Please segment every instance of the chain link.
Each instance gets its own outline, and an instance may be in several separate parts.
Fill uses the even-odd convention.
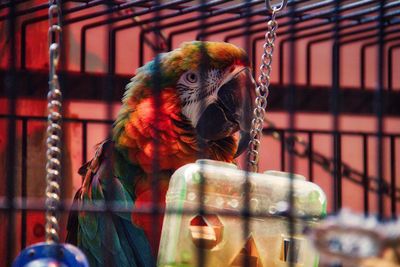
[[[248,170],[252,172],[258,172],[259,152],[260,143],[264,122],[265,110],[267,106],[267,99],[269,94],[270,76],[272,68],[272,58],[274,50],[274,44],[276,37],[276,31],[278,27],[278,24],[276,20],[276,14],[277,10],[273,9],[271,17],[267,24],[268,28],[267,32],[265,35],[265,42],[263,48],[263,54],[261,58],[260,75],[258,79],[258,85],[256,88],[256,95],[255,104],[256,106],[253,113],[254,117],[251,124],[249,148],[248,157]]]
[[[61,140],[62,130],[61,126],[62,114],[62,95],[56,71],[58,65],[60,53],[61,27],[61,0],[49,0],[49,28],[48,32],[49,46],[49,91],[47,96],[48,102],[48,116],[47,137],[46,142],[47,146],[46,183],[46,224],[45,229],[47,242],[59,242],[59,236],[58,209],[60,205],[60,189],[61,167]]]
[[[288,0],[282,0],[280,4],[273,7],[271,3],[271,0],[265,0],[267,10],[271,12],[276,12],[280,11],[286,7],[288,2]]]

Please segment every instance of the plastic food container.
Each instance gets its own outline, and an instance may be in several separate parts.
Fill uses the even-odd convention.
[[[203,262],[203,266],[213,267],[238,266],[258,267],[287,266],[288,262],[292,262],[296,266],[318,266],[318,256],[312,246],[311,242],[303,235],[306,228],[315,223],[326,214],[326,196],[319,186],[307,181],[301,176],[293,175],[292,189],[294,222],[293,227],[294,234],[291,240],[289,233],[289,220],[286,216],[290,200],[291,184],[289,174],[274,171],[261,174],[244,172],[232,164],[208,160],[200,160],[193,164],[186,165],[177,170],[172,176],[166,198],[166,213],[164,220],[159,251],[158,266],[162,267],[179,266],[184,267],[197,266],[200,258]],[[247,185],[248,197],[246,198],[245,185]],[[246,207],[249,215],[245,216]],[[243,230],[247,228],[247,233]]]

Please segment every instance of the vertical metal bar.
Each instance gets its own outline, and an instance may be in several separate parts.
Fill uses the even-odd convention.
[[[285,168],[286,162],[286,143],[286,137],[284,129],[279,132],[280,138],[280,148],[281,154],[280,163],[280,167],[281,171],[285,171],[286,167]]]
[[[88,126],[86,121],[84,121],[81,123],[82,129],[82,134],[81,138],[82,142],[81,147],[81,163],[82,165],[86,163],[87,161],[87,126]],[[82,184],[84,180],[84,176],[82,176],[81,178],[82,182],[81,180]]]
[[[108,41],[109,46],[108,47],[108,73],[111,75],[115,74],[116,70],[116,32],[111,29],[111,26],[107,27],[110,29],[108,33],[109,40]]]
[[[395,136],[391,135],[393,136],[390,136],[390,171],[391,181],[390,185],[391,207],[391,215],[392,219],[397,219],[396,208],[396,180],[396,150],[395,152],[396,143]]]
[[[83,121],[81,125],[82,125],[82,150],[81,148],[82,154],[82,164],[85,164],[87,161],[87,125],[87,121]]]
[[[243,237],[246,243],[249,237],[250,229],[250,220],[252,215],[250,213],[250,190],[251,186],[249,176],[248,164],[244,164],[246,165],[245,174],[245,183],[243,184],[244,200],[242,214],[244,221]],[[250,16],[252,9],[250,4],[252,0],[244,0],[247,5],[245,9],[245,17],[246,15],[244,32],[245,40],[245,45],[244,47],[246,51],[250,52],[250,36],[248,33],[250,30],[251,17]],[[246,251],[245,257],[242,265],[245,267],[250,265],[250,251]],[[244,99],[243,106],[244,111],[248,99]],[[249,121],[252,119],[248,117],[250,116],[246,116],[245,120]],[[246,163],[247,163],[249,159],[247,155],[246,159]],[[245,97],[248,97],[247,93]],[[254,52],[255,55],[255,51]]]
[[[310,130],[310,132],[308,132],[308,149],[307,153],[308,161],[308,173],[309,181],[312,182],[314,181],[313,163],[313,134]]]
[[[21,211],[21,249],[25,248],[26,244],[27,230],[26,232],[27,226],[27,210],[25,209],[27,202],[27,167],[28,169],[27,162],[27,156],[28,146],[27,141],[28,137],[28,122],[26,118],[22,118],[22,140],[21,151],[22,149],[21,158],[21,193],[22,203],[21,203],[23,208]]]
[[[257,39],[253,39],[252,44],[252,51],[251,49],[252,53],[251,55],[252,57],[251,56],[252,61],[251,59],[252,65],[252,74],[254,78],[256,75],[257,58]],[[246,164],[247,166],[247,163]]]
[[[279,44],[279,85],[283,86],[284,82],[284,65],[285,67],[284,60],[284,48],[285,40],[281,40]]]
[[[369,187],[368,168],[368,136],[365,134],[363,134],[363,147],[362,151],[363,159],[363,193],[364,211],[364,215],[367,216],[369,215]]]
[[[85,73],[86,71],[86,34],[85,27],[82,27],[81,31],[80,32],[80,71],[81,73]]]
[[[366,88],[365,82],[366,60],[366,46],[362,46],[360,52],[360,88],[361,90],[365,90]]]
[[[137,58],[139,59],[139,66],[143,66],[144,64],[145,45],[144,42],[145,42],[144,39],[145,32],[142,30],[140,31],[139,40],[139,46]]]
[[[198,70],[200,74],[200,88],[205,88],[206,85],[205,80],[207,68],[207,58],[208,54],[207,51],[207,47],[202,43],[200,47],[200,62]],[[206,17],[204,15],[207,11],[207,0],[200,0],[199,17],[199,35],[203,36],[203,35],[206,30],[205,26],[204,26],[207,21]],[[206,189],[205,186],[204,176],[202,174],[200,185],[200,194],[199,199],[200,203],[198,213],[203,217],[206,213],[204,199],[204,194]],[[198,248],[197,253],[198,260],[197,265],[199,267],[205,267],[207,262],[205,250]],[[203,159],[204,153],[204,147],[200,147],[200,152],[198,156]],[[204,110],[206,104],[203,98],[200,103],[201,105],[200,110]],[[201,163],[200,168],[200,172],[203,173],[204,166]],[[203,247],[204,240],[201,239],[200,247]]]
[[[377,68],[377,86],[375,91],[374,100],[374,106],[377,122],[376,128],[377,136],[377,167],[378,189],[378,217],[381,221],[384,217],[384,199],[383,188],[384,184],[383,173],[383,86],[384,80],[383,82],[384,39],[385,34],[384,30],[384,15],[385,11],[384,7],[386,0],[381,0],[383,1],[379,1],[379,6],[378,33],[378,39]]]
[[[312,43],[308,42],[306,48],[306,85],[308,89],[311,85],[311,74],[312,60],[312,56],[311,51]]]
[[[113,229],[111,226],[115,215],[113,209],[116,199],[114,198],[116,189],[115,190],[115,185],[112,181],[109,185],[109,188],[107,188],[107,195],[109,196],[104,199],[106,200],[105,207],[105,214],[106,220],[111,223],[106,223],[105,232],[105,242],[103,250],[104,252],[102,255],[104,260],[105,266],[115,266],[115,262],[114,255],[110,252],[114,250],[114,244]],[[106,85],[103,90],[102,95],[103,99],[106,104],[106,112],[107,120],[111,120],[113,118],[112,113],[113,89],[114,89],[113,82],[113,74],[110,68],[108,67],[106,77]],[[107,17],[109,20],[112,16],[113,1],[109,0],[106,3],[108,13]],[[109,39],[105,43],[106,47],[105,48],[107,52],[105,56],[109,60],[105,62],[110,62],[109,53]],[[108,39],[110,35],[109,34],[112,28],[113,24],[108,24],[106,30],[107,28],[107,35]],[[111,136],[112,132],[111,126],[108,130],[109,136]],[[114,169],[113,161],[110,159],[111,165],[111,169]]]
[[[332,52],[332,80],[331,103],[331,113],[333,116],[333,126],[332,124],[333,132],[333,190],[333,195],[334,199],[333,208],[335,212],[339,211],[342,205],[341,192],[342,194],[341,167],[340,145],[339,124],[339,117],[340,77],[340,51],[339,28],[339,24],[338,20],[339,14],[340,2],[336,0],[334,10],[334,19],[333,32],[334,42]]]
[[[296,101],[296,87],[295,82],[296,59],[295,54],[296,56],[295,36],[296,38],[296,24],[294,18],[296,17],[294,16],[297,6],[295,3],[289,8],[289,46],[289,92],[288,96],[287,101],[289,116],[288,120],[289,132],[289,139],[294,140],[295,129],[296,125],[295,117],[296,107],[295,105]],[[288,231],[291,244],[295,241],[293,240],[295,233],[295,220],[294,216],[295,212],[294,201],[294,184],[293,182],[294,178],[293,174],[295,170],[295,158],[291,146],[289,150],[288,167],[290,182],[289,188],[290,190],[289,197],[288,224]],[[293,249],[289,249],[289,258],[294,259],[295,257],[294,252],[296,251]],[[295,263],[290,259],[289,264],[290,267],[295,267]]]
[[[341,148],[340,135],[338,131],[337,130],[333,132],[333,155],[334,153],[333,162],[333,176],[334,182],[333,187],[334,193],[333,198],[334,196],[334,203],[333,208],[335,212],[337,212],[341,209],[342,205],[342,186],[341,165]]]
[[[151,175],[151,192],[152,210],[151,214],[153,222],[151,230],[151,238],[150,242],[154,247],[158,242],[158,229],[162,227],[160,226],[158,216],[160,216],[161,212],[159,208],[160,198],[160,160],[159,156],[160,136],[158,131],[155,131],[155,135],[153,141],[154,151],[152,155],[152,166],[153,172]],[[152,91],[154,99],[153,110],[153,118],[155,118],[154,125],[155,129],[159,129],[159,124],[158,115],[162,106],[161,90],[163,89],[160,82],[162,78],[163,73],[162,73],[160,53],[158,49],[160,41],[160,36],[157,34],[155,34],[155,50],[153,47],[153,54],[155,63],[154,65],[155,67],[151,77],[153,86],[152,87]],[[158,19],[161,15],[160,9],[156,9],[153,16],[155,23],[154,25],[157,30],[160,26],[160,22]],[[155,7],[159,6],[163,3],[159,0],[155,0]]]
[[[20,52],[20,66],[21,70],[25,70],[26,68],[26,32],[27,28],[25,24],[23,22],[21,25],[21,34],[20,47],[21,45]]]
[[[8,226],[6,241],[7,247],[5,266],[11,266],[14,255],[15,239],[15,209],[14,205],[15,187],[15,175],[14,168],[16,165],[16,117],[15,119],[16,111],[16,105],[18,94],[18,88],[15,84],[16,78],[16,21],[15,16],[16,8],[14,0],[10,0],[10,3],[8,17],[8,30],[6,38],[9,38],[8,47],[9,51],[8,66],[6,77],[4,80],[6,93],[8,102],[8,113],[10,116],[7,125],[7,148],[6,167],[7,165],[6,174],[6,191]]]
[[[168,51],[172,50],[173,42],[173,40],[171,34],[168,36],[168,38],[166,42],[166,47],[167,51]]]
[[[341,141],[341,135],[337,130],[334,135],[334,155],[335,153],[334,160],[334,166],[336,179],[335,187],[337,191],[335,197],[336,195],[336,211],[338,211],[342,206],[342,173],[341,169],[342,163],[341,146],[342,148]]]
[[[393,63],[392,59],[393,53],[393,46],[391,46],[388,50],[388,68],[387,72],[388,84],[388,90],[391,91],[393,90],[393,83],[392,79]]]

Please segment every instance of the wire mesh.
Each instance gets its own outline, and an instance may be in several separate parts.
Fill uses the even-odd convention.
[[[292,0],[277,16],[279,27],[271,79],[271,90],[262,140],[260,170],[275,169],[288,172],[304,174],[309,180],[321,186],[328,196],[328,213],[333,215],[345,206],[367,215],[376,213],[381,220],[398,217],[400,196],[398,163],[400,99],[399,60],[399,1],[334,1]],[[155,70],[152,75],[154,95],[158,95],[163,89],[158,82],[163,74],[159,67],[159,53],[177,48],[181,42],[194,40],[231,42],[245,49],[251,60],[253,76],[258,77],[262,44],[270,14],[262,0],[226,1],[222,0],[204,1],[181,0],[167,1],[122,1],[89,0],[85,1],[62,1],[62,15],[63,35],[60,80],[66,106],[64,147],[67,151],[63,157],[64,189],[61,209],[64,226],[74,192],[83,180],[76,172],[79,164],[84,164],[93,157],[93,145],[112,135],[112,125],[125,85],[138,68],[155,57]],[[41,232],[44,190],[37,181],[43,178],[36,169],[45,166],[33,162],[33,158],[42,159],[39,148],[45,120],[43,108],[47,85],[47,50],[47,2],[39,0],[14,1],[0,3],[0,32],[3,37],[0,41],[0,106],[1,156],[6,162],[1,165],[0,190],[1,227],[0,260],[10,266],[18,251],[43,237]],[[163,137],[156,134],[153,144],[153,152],[150,207],[134,207],[135,214],[148,214],[153,222],[150,243],[157,247],[161,227],[159,218],[165,211],[160,184],[163,178],[157,175],[160,165],[160,143]],[[249,238],[250,230],[250,206],[245,205],[240,214],[229,214],[243,219],[243,239]],[[295,221],[293,189],[291,193],[287,215],[289,237],[293,238]],[[89,210],[112,217],[112,213],[121,208],[109,202],[104,208]],[[199,216],[208,215],[204,205],[204,193],[205,187],[201,187]],[[156,118],[164,101],[159,95],[155,99],[153,111]],[[206,266],[207,256],[203,250],[198,250],[198,266]],[[201,77],[205,76],[207,61],[203,51],[199,72]],[[112,254],[103,256],[107,266],[114,266]],[[245,184],[243,192],[248,205],[250,186]],[[250,257],[247,251],[244,258],[244,266],[250,266]],[[246,157],[238,159],[238,165],[245,166]],[[106,228],[105,239],[111,241],[110,231]],[[204,155],[199,151],[198,159]],[[122,209],[126,214],[132,211]]]

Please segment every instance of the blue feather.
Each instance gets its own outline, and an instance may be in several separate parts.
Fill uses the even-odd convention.
[[[152,254],[150,245],[143,230],[134,225],[131,220],[131,212],[113,211],[107,208],[114,207],[130,211],[133,207],[134,201],[131,194],[126,188],[119,178],[114,176],[111,158],[108,154],[112,146],[107,143],[103,143],[99,148],[99,152],[87,172],[85,177],[89,182],[84,184],[85,188],[81,188],[75,197],[75,205],[83,209],[88,208],[96,208],[105,209],[106,211],[98,212],[80,211],[78,214],[71,212],[68,224],[68,231],[67,242],[73,243],[82,249],[86,255],[91,266],[104,266],[108,263],[120,267],[155,267],[155,260]]]

